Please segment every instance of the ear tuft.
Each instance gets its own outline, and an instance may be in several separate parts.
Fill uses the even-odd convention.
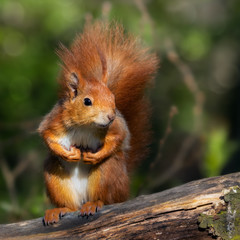
[[[74,98],[78,95],[78,88],[79,80],[77,74],[73,72],[74,73],[71,73],[70,77],[69,86],[71,90],[72,94],[71,94],[73,99]]]
[[[107,63],[106,58],[104,54],[100,49],[100,48],[97,47],[98,54],[101,61],[102,67],[102,82],[106,84],[107,82]]]
[[[77,74],[73,72],[72,74],[71,72],[70,81],[71,83],[69,84],[76,86],[77,87],[79,83],[79,79]]]

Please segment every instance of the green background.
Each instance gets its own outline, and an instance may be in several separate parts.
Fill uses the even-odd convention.
[[[152,122],[153,136],[150,156],[136,171],[132,176],[131,197],[163,190],[191,180],[237,171],[240,169],[239,152],[240,124],[240,108],[239,104],[240,88],[240,2],[236,0],[174,0],[170,1],[150,0],[97,1],[51,0],[32,1],[28,0],[0,0],[0,224],[43,216],[45,210],[49,205],[44,189],[42,165],[47,155],[47,151],[36,130],[41,119],[52,107],[57,100],[58,85],[56,80],[60,69],[59,60],[54,52],[61,41],[67,47],[82,29],[86,21],[90,22],[96,19],[109,20],[113,19],[122,23],[126,30],[141,37],[144,43],[157,53],[161,61],[161,66],[156,78],[154,86],[147,92],[150,98],[153,112]]]

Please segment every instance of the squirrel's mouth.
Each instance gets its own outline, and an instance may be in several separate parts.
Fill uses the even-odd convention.
[[[100,128],[106,128],[110,126],[114,120],[115,119],[111,120],[106,124],[102,124],[96,123],[96,126]]]

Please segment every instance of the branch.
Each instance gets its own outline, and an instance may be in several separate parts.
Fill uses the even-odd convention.
[[[194,136],[189,136],[184,139],[178,152],[175,157],[173,163],[169,166],[170,167],[152,181],[150,183],[148,186],[148,190],[150,191],[160,186],[164,183],[170,179],[172,179],[177,172],[184,166],[184,161],[187,157],[189,153],[193,147],[196,143],[198,139]]]
[[[6,160],[5,159],[2,155],[1,152],[1,145],[0,147],[0,168],[2,172],[4,180],[5,180],[7,189],[8,189],[9,194],[11,202],[12,207],[12,211],[17,212],[21,211],[20,207],[19,209],[19,204],[17,196],[16,186],[16,181],[19,175],[21,175],[31,164],[31,163],[35,157],[33,152],[31,152],[26,156],[18,162],[17,166],[12,170],[9,167]]]
[[[204,93],[200,90],[192,72],[189,66],[181,60],[179,56],[175,50],[174,51],[173,43],[169,38],[166,42],[166,46],[167,54],[169,61],[172,62],[183,76],[183,81],[184,83],[192,94],[195,99],[195,105],[193,111],[195,119],[194,124],[195,122],[195,130],[199,132],[202,128],[202,121],[201,116],[202,118],[203,107],[205,99],[205,97]]]
[[[139,195],[148,183],[149,183],[152,176],[152,173],[154,169],[161,160],[162,156],[162,152],[165,144],[168,138],[168,137],[172,131],[172,122],[173,118],[177,113],[178,115],[178,110],[176,106],[172,106],[169,113],[167,124],[163,137],[159,140],[158,151],[156,156],[152,162],[151,163],[147,172],[147,175],[145,179],[139,188],[137,195]],[[168,174],[167,176],[161,179],[159,180],[161,181],[154,181],[154,186],[159,186],[164,182],[171,178],[173,176]],[[172,165],[169,167],[172,168]],[[169,172],[168,170],[165,172]],[[175,170],[174,173],[175,175]]]
[[[0,167],[3,175],[4,181],[5,179],[6,184],[9,194],[13,208],[15,211],[19,209],[19,207],[16,190],[15,185],[15,180],[14,176],[8,166],[7,163],[3,157],[1,157],[0,160]]]
[[[213,239],[206,230],[200,230],[198,225],[199,215],[204,212],[209,213],[218,212],[227,208],[223,199],[223,190],[232,186],[240,186],[240,173],[235,173],[224,176],[204,179],[188,183],[156,194],[141,196],[137,198],[123,203],[106,206],[99,212],[93,216],[86,218],[79,217],[77,212],[69,214],[62,218],[60,222],[52,226],[44,227],[41,218],[10,224],[0,225],[0,238],[23,239],[61,239],[65,238],[94,239],[157,239],[165,240],[174,239]],[[231,221],[231,229],[225,229],[229,236],[236,236],[232,233],[239,231],[239,225],[234,225],[232,216],[235,211],[232,204],[231,209],[224,212],[232,214],[231,218],[228,216],[224,218],[226,222]],[[205,220],[201,224],[202,227],[209,227],[209,221],[205,219],[207,215],[202,214],[200,218]],[[216,215],[212,219],[218,221],[220,217]],[[211,229],[212,233],[217,234],[213,230]]]

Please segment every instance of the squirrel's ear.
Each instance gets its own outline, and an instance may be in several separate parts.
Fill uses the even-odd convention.
[[[101,62],[102,68],[102,77],[101,81],[106,84],[107,82],[107,63],[106,58],[102,51],[97,47],[98,54]]]
[[[78,94],[79,79],[77,74],[74,72],[73,71],[70,75],[69,80],[69,84],[70,94],[72,98],[75,98]]]
[[[72,72],[70,76],[70,85],[75,88],[76,87],[77,87],[79,83],[79,79],[77,74],[74,72]]]

